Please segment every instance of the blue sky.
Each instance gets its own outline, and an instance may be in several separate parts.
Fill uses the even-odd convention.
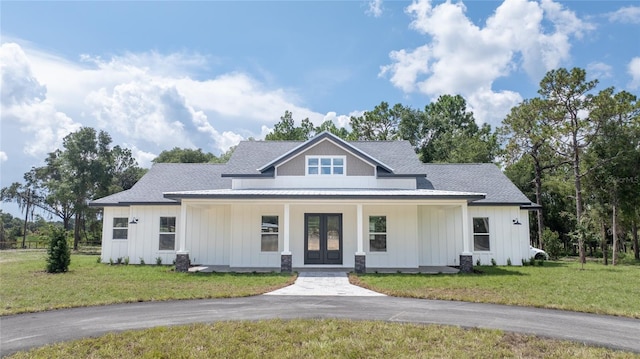
[[[246,137],[263,138],[286,110],[292,111],[296,121],[308,117],[317,124],[327,119],[346,127],[350,115],[358,115],[383,101],[421,108],[444,93],[464,95],[478,122],[488,122],[495,127],[514,104],[536,95],[539,81],[549,69],[581,67],[600,81],[599,90],[611,86],[637,94],[640,87],[640,1],[541,1],[509,0],[452,2],[428,1],[239,1],[155,2],[151,1],[55,2],[3,1],[0,5],[0,61],[2,80],[0,163],[1,169],[0,186],[23,180],[21,176],[33,166],[41,166],[47,153],[60,146],[62,137],[84,125],[108,131],[116,144],[130,148],[144,168],[160,151],[177,147],[199,148],[218,154]]]

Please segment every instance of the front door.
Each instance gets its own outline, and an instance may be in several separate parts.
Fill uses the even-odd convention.
[[[342,264],[342,214],[313,214],[307,213],[305,216],[305,244],[304,242],[305,255],[304,264]]]

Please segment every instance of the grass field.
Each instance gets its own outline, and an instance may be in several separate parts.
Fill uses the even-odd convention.
[[[156,266],[112,265],[96,263],[97,256],[81,255],[72,255],[69,272],[61,274],[49,274],[45,272],[45,251],[0,251],[0,315],[39,311],[62,308],[129,302],[178,299],[236,297],[260,294],[288,285],[296,279],[294,275],[269,274],[195,273],[174,273],[171,266]]]
[[[476,267],[483,273],[461,275],[371,274],[350,276],[351,283],[392,296],[505,304],[559,309],[640,318],[640,266],[621,265],[614,267],[588,262],[582,270],[578,263],[571,261],[546,261],[543,266],[526,266],[522,267],[508,266],[494,267],[490,266]]]
[[[470,358],[639,358],[640,355],[583,345],[578,343],[547,339],[495,330],[465,329],[454,327],[432,325],[426,326],[410,324],[350,321],[346,320],[271,320],[254,322],[225,322],[174,327],[159,327],[147,330],[108,334],[102,337],[57,344],[16,354],[11,358]]]

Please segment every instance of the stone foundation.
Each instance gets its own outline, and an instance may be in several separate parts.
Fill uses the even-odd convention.
[[[471,255],[465,255],[461,254],[460,257],[460,272],[463,273],[472,273],[473,271],[473,256]]]
[[[355,272],[358,273],[366,273],[366,256],[364,255],[355,255]]]
[[[290,254],[282,254],[281,257],[281,272],[284,273],[291,273],[292,271],[292,255]]]
[[[176,254],[176,261],[175,268],[176,272],[188,272],[188,270],[190,266],[190,261],[189,254],[187,253]]]

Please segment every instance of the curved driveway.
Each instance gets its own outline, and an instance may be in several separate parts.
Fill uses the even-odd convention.
[[[257,320],[277,318],[289,319],[298,318],[339,318],[361,320],[377,320],[393,322],[432,323],[469,327],[490,328],[569,340],[631,351],[640,352],[640,320],[627,318],[523,307],[460,302],[413,299],[382,296],[374,297],[293,296],[262,295],[253,297],[224,299],[151,302],[80,308],[0,317],[0,347],[2,356],[18,351],[51,343],[87,337],[96,337],[109,332],[202,322],[212,322],[225,320]]]

